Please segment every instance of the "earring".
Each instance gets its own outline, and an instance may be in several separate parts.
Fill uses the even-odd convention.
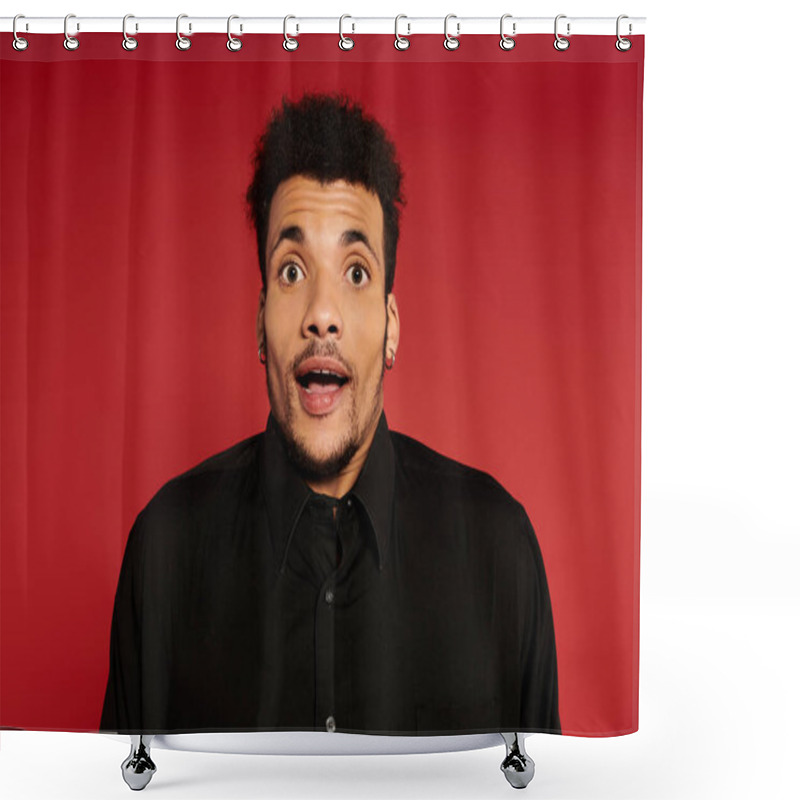
[[[266,360],[265,356],[263,352],[263,345],[260,345],[258,351],[258,356],[260,363],[265,364]]]
[[[389,361],[385,361],[385,368],[388,372],[392,369],[395,363],[395,350],[389,349],[391,360]]]

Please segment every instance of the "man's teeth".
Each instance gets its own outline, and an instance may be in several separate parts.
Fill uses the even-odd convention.
[[[336,371],[325,369],[315,369],[310,371],[305,375],[326,375],[336,377],[334,378],[344,379],[346,376],[342,373]]]
[[[306,388],[312,383],[335,383],[340,386],[345,384],[349,380],[346,375],[329,369],[314,369],[298,377],[298,381]]]

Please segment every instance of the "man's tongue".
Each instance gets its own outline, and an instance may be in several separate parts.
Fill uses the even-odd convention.
[[[346,381],[337,375],[326,372],[314,371],[307,374],[300,379],[300,385],[305,388],[306,392],[314,394],[330,394],[336,392]]]
[[[300,384],[301,388],[300,397],[301,404],[307,413],[316,416],[323,416],[334,410],[338,405],[343,395],[341,379],[328,374],[315,374],[301,380]]]
[[[339,388],[340,388],[338,383],[333,381],[318,381],[312,379],[308,385],[307,391],[317,394],[330,393],[334,392]]]

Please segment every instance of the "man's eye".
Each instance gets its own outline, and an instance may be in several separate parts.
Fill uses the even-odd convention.
[[[353,285],[360,286],[365,285],[370,280],[368,270],[362,264],[355,264],[348,268],[346,275],[348,279]]]
[[[286,264],[279,269],[278,276],[281,281],[287,284],[295,284],[303,280],[304,276],[302,271],[298,265],[292,262]]]

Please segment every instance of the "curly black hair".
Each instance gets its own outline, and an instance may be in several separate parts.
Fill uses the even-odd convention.
[[[365,114],[361,106],[341,94],[306,93],[298,102],[290,102],[284,95],[281,108],[275,108],[253,156],[254,175],[247,193],[250,220],[255,228],[262,285],[266,286],[266,240],[271,200],[279,184],[296,174],[316,179],[323,184],[342,179],[356,185],[360,185],[377,195],[383,211],[385,280],[385,293],[390,293],[393,287],[399,226],[400,206],[406,204],[401,191],[402,171],[396,159],[395,147],[380,124]]]

